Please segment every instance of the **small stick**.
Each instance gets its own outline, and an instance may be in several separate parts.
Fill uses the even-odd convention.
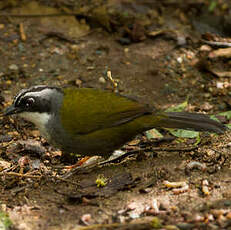
[[[157,151],[170,151],[168,152],[177,151],[190,151],[194,150],[198,148],[198,146],[188,146],[190,147],[185,147],[179,148],[175,147],[177,148],[172,147],[170,148],[156,147],[151,148],[152,150]]]
[[[59,176],[53,176],[55,177],[50,177],[58,180],[59,180],[63,182],[67,182],[66,183],[75,185],[80,186],[80,184],[66,179]]]
[[[2,173],[1,171],[0,175],[4,175],[5,177],[5,175],[12,176],[20,177],[31,178],[41,178],[41,176],[34,175],[22,174],[14,172],[6,172]]]
[[[231,47],[231,42],[225,42],[211,41],[202,40],[203,42],[209,45],[221,47]]]
[[[112,77],[111,71],[107,71],[107,76],[108,78],[111,82],[113,86],[114,92],[118,91],[117,90],[118,84]]]
[[[23,23],[20,23],[19,26],[20,36],[22,41],[26,41],[26,35],[24,30]]]

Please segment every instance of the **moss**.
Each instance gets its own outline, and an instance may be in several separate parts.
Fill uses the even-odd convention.
[[[102,187],[106,186],[107,182],[107,177],[106,179],[103,175],[99,175],[96,180],[97,187]]]
[[[151,222],[151,227],[155,229],[159,229],[162,228],[162,224],[160,219],[158,217],[154,217]]]

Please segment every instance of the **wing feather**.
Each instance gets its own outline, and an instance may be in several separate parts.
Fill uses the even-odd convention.
[[[98,130],[105,129],[112,127],[121,125],[137,118],[145,114],[151,114],[150,108],[145,105],[143,105],[134,100],[128,98],[111,92],[94,89],[86,88],[76,89],[78,88],[69,88],[64,90],[64,94],[63,105],[61,109],[61,117],[62,123],[67,131],[72,134],[79,135],[88,134]]]

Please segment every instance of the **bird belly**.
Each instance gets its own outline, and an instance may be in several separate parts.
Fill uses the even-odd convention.
[[[127,123],[113,127],[101,129],[88,133],[84,134],[80,132],[73,133],[69,133],[62,128],[57,128],[52,130],[50,139],[55,142],[51,143],[52,144],[59,148],[66,153],[71,153],[85,155],[100,155],[106,157],[110,156],[110,155],[114,150],[118,149],[122,146],[127,142],[131,140],[138,134],[150,128],[149,122],[152,116],[145,117],[138,118]]]
[[[118,149],[133,138],[140,132],[144,131],[142,127],[135,125],[134,127],[134,122],[129,122],[129,123],[118,126],[105,129],[98,130],[87,134],[78,134],[71,137],[71,135],[67,135],[66,138],[65,143],[60,140],[60,144],[61,148],[64,152],[74,153],[84,155],[100,155],[108,157],[114,150]]]

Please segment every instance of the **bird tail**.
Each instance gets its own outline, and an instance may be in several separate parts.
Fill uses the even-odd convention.
[[[219,134],[224,133],[225,130],[227,130],[227,127],[221,123],[210,118],[208,115],[195,113],[179,112],[166,112],[168,113],[161,114],[160,115],[160,119],[159,121],[160,127],[168,128],[185,129],[199,131],[205,131],[219,133]]]

